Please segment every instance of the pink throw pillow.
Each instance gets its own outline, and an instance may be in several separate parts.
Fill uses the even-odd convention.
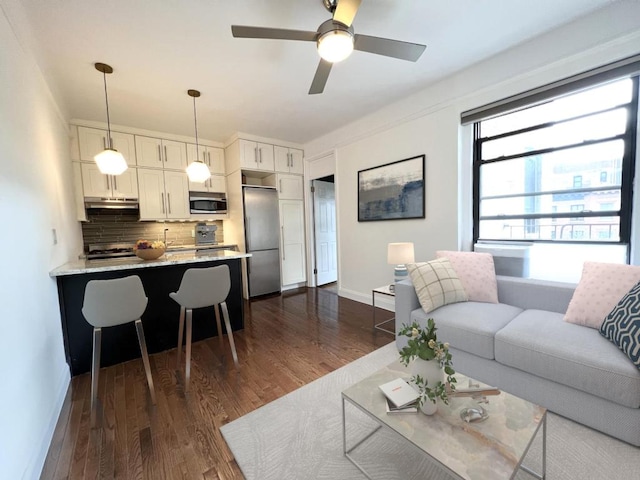
[[[439,259],[444,257],[448,258],[460,280],[467,294],[469,301],[492,303],[498,303],[497,282],[494,263],[492,255],[488,253],[452,251],[437,251],[436,255]]]
[[[617,264],[590,262],[585,262],[580,280],[573,295],[564,318],[565,321],[593,328],[599,329],[605,318],[634,285],[640,281],[640,267],[623,264]]]

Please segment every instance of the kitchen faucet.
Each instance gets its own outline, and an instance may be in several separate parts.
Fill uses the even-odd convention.
[[[167,233],[169,229],[167,228],[165,228],[163,233],[164,237],[164,244],[166,248],[168,246],[167,241]]]

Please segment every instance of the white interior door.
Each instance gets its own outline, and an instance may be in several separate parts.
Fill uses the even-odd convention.
[[[315,248],[316,266],[316,285],[318,286],[337,281],[337,244],[336,221],[335,187],[334,183],[326,182],[313,179],[312,184],[314,188],[313,196],[314,214]]]

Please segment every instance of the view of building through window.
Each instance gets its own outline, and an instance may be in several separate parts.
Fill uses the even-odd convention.
[[[476,123],[475,156],[476,166],[476,210],[473,240],[628,243],[628,229],[621,228],[621,222],[628,222],[630,217],[630,198],[623,189],[623,172],[630,172],[634,161],[630,145],[635,137],[635,123],[628,120],[636,117],[637,106],[634,102],[637,79],[624,79],[547,102],[543,104]],[[631,189],[630,182],[624,188]]]

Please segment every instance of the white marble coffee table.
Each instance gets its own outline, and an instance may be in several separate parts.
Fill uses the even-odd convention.
[[[461,420],[460,412],[463,408],[477,406],[477,402],[470,398],[452,398],[448,406],[440,404],[436,415],[428,416],[421,413],[386,414],[384,397],[378,386],[399,377],[409,377],[408,370],[397,361],[357,383],[342,392],[343,436],[343,454],[369,478],[373,478],[351,454],[381,428],[390,429],[402,439],[437,462],[455,478],[474,480],[489,480],[512,479],[520,468],[541,480],[546,476],[546,409],[504,392],[499,395],[487,397],[490,403],[482,405],[489,414],[489,418],[479,423],[467,423]],[[347,404],[351,404],[374,420],[378,425],[374,430],[347,446]],[[521,464],[541,426],[542,428],[542,448],[541,473],[537,473]],[[469,378],[456,374],[458,386],[466,386]]]

